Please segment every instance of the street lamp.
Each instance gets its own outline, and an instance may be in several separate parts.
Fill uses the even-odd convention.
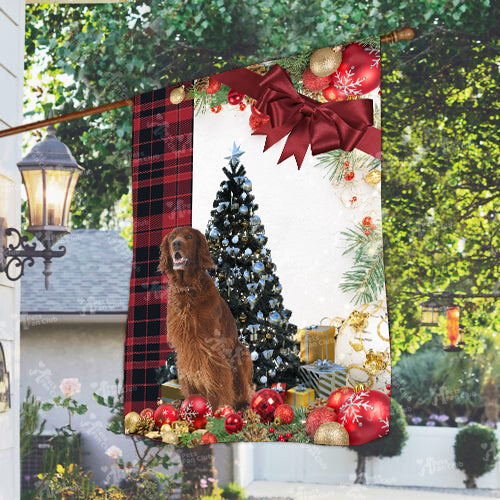
[[[439,313],[440,309],[438,304],[434,300],[429,300],[421,305],[421,326],[432,327],[438,326],[439,322]]]
[[[43,245],[43,249],[36,249],[36,243],[29,244],[27,237],[21,235],[17,228],[8,228],[5,218],[0,218],[0,240],[4,252],[0,256],[0,272],[5,272],[7,278],[14,281],[23,277],[25,264],[32,266],[36,257],[44,258],[45,289],[48,289],[51,263],[51,259],[65,255],[66,249],[61,245],[58,250],[50,249],[58,240],[71,231],[67,228],[70,207],[78,177],[84,169],[79,166],[67,146],[56,138],[54,126],[48,126],[45,139],[36,144],[32,149],[17,165],[21,173],[26,190],[29,210],[29,225],[27,230],[35,236]],[[7,236],[17,235],[17,245],[7,244]],[[18,274],[11,274],[11,264],[18,270]]]

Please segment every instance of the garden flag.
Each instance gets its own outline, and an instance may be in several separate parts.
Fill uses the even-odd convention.
[[[385,294],[381,222],[380,55],[378,41],[370,39],[203,77],[135,96],[133,108],[133,259],[125,353],[125,431],[180,446],[229,441],[282,441],[336,445],[357,445],[382,437],[389,432],[390,394],[390,343]]]

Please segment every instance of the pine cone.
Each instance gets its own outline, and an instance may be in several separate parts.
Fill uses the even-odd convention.
[[[137,423],[136,430],[136,434],[142,435],[146,435],[149,432],[153,430],[155,425],[155,421],[152,419],[145,417],[140,417]]]
[[[246,426],[245,430],[242,435],[246,442],[247,441],[260,442],[265,441],[269,441],[267,428],[259,426],[255,424],[251,424]]]
[[[319,407],[325,407],[327,403],[327,399],[323,398],[316,398],[313,402],[309,404],[306,410],[306,416],[307,416],[315,409]]]
[[[209,77],[204,77],[197,79],[194,84],[194,87],[197,92],[201,92],[205,91],[208,88],[209,84]]]
[[[189,447],[195,447],[204,444],[201,440],[202,439],[197,438],[193,438],[189,443]]]
[[[243,420],[245,424],[258,424],[261,422],[260,417],[256,412],[251,409],[248,409],[244,411],[243,416]]]
[[[267,73],[267,69],[265,66],[258,64],[251,64],[253,65],[247,66],[247,69],[261,75],[263,75]]]
[[[301,92],[309,97],[310,97],[315,100],[321,102],[328,102],[321,91],[311,91],[307,89],[304,87]]]
[[[181,406],[183,402],[183,400],[182,399],[178,399],[173,401],[170,403],[177,411],[179,411]]]

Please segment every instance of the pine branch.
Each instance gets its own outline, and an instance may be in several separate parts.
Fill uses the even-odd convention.
[[[296,86],[301,81],[304,70],[309,66],[309,62],[312,51],[302,53],[298,54],[288,57],[274,61],[278,64],[289,73],[292,83]]]
[[[212,108],[217,106],[222,105],[227,103],[227,98],[230,88],[222,84],[220,88],[217,92],[213,94],[209,94],[205,91],[197,91],[192,85],[188,93],[188,98],[194,99],[194,106],[196,115],[205,113]]]
[[[364,38],[357,42],[361,45],[365,46],[369,46],[380,50],[380,36],[369,36],[365,38]]]

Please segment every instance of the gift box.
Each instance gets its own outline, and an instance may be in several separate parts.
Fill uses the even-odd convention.
[[[315,393],[314,389],[308,388],[304,386],[300,385],[290,389],[286,393],[286,403],[292,406],[308,406],[315,398]]]
[[[321,325],[313,326],[303,329],[298,329],[296,338],[300,343],[300,358],[302,362],[311,363],[320,359],[326,359],[333,362],[335,361],[335,339],[338,331],[336,326],[330,325]]]
[[[174,379],[162,384],[161,385],[161,399],[164,401],[171,401],[179,399],[185,399],[181,391],[180,386],[178,380]]]
[[[284,383],[279,382],[277,383],[272,383],[271,388],[282,395],[283,396],[286,392],[286,384]]]
[[[304,384],[315,389],[317,397],[328,398],[332,391],[337,388],[346,385],[347,373],[347,368],[338,364],[332,363],[327,360],[319,360],[312,364],[304,365],[299,367],[299,377]]]

